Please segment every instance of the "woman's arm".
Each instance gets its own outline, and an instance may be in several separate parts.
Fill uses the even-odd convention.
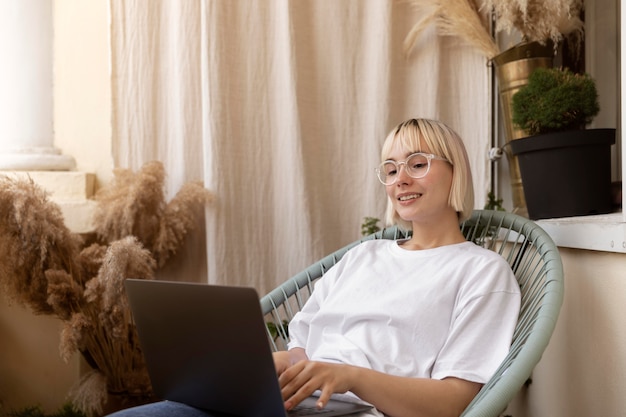
[[[420,416],[459,416],[483,385],[456,378],[446,378],[442,380],[393,376],[365,368],[305,360],[296,363],[281,373],[279,380],[287,409],[292,408],[318,389],[322,391],[318,406],[324,407],[333,393],[343,393],[350,391],[363,400],[370,403],[387,415],[396,417],[409,416],[413,417]]]

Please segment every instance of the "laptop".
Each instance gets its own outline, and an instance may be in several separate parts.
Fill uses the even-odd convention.
[[[315,408],[316,398],[310,397],[289,413],[285,411],[257,292],[253,288],[221,286],[196,283],[127,279],[124,284],[155,395],[162,399],[184,403],[220,415],[247,417],[305,416],[309,415],[340,416],[369,410],[371,406],[347,401],[331,400],[323,410]]]

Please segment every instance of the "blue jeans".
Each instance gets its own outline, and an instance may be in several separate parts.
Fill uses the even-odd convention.
[[[158,402],[130,408],[110,414],[109,417],[217,417],[217,414],[211,414],[184,404],[170,401],[161,401],[163,402]]]

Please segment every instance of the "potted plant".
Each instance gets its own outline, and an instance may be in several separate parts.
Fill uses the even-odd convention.
[[[531,74],[526,85],[520,88],[512,98],[512,120],[517,127],[528,135],[510,142],[511,152],[518,160],[529,217],[535,219],[608,213],[612,210],[611,193],[611,163],[610,148],[615,142],[615,129],[584,129],[599,112],[598,95],[593,78],[587,74],[577,74],[567,69],[553,68],[537,68]]]
[[[595,82],[589,74],[577,74],[566,68],[538,68],[529,77],[528,84],[521,88],[512,98],[512,121],[518,127],[531,135],[568,130],[584,129],[599,112],[598,95]]]

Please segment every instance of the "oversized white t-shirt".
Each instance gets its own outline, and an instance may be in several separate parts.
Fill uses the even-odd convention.
[[[508,352],[519,311],[520,291],[509,265],[500,255],[468,242],[424,250],[406,250],[392,240],[374,240],[364,242],[351,250],[317,282],[313,294],[300,312],[295,315],[289,326],[290,348],[300,347],[305,349],[309,359],[355,365],[398,376],[432,378],[455,377],[481,383],[488,380]]]

